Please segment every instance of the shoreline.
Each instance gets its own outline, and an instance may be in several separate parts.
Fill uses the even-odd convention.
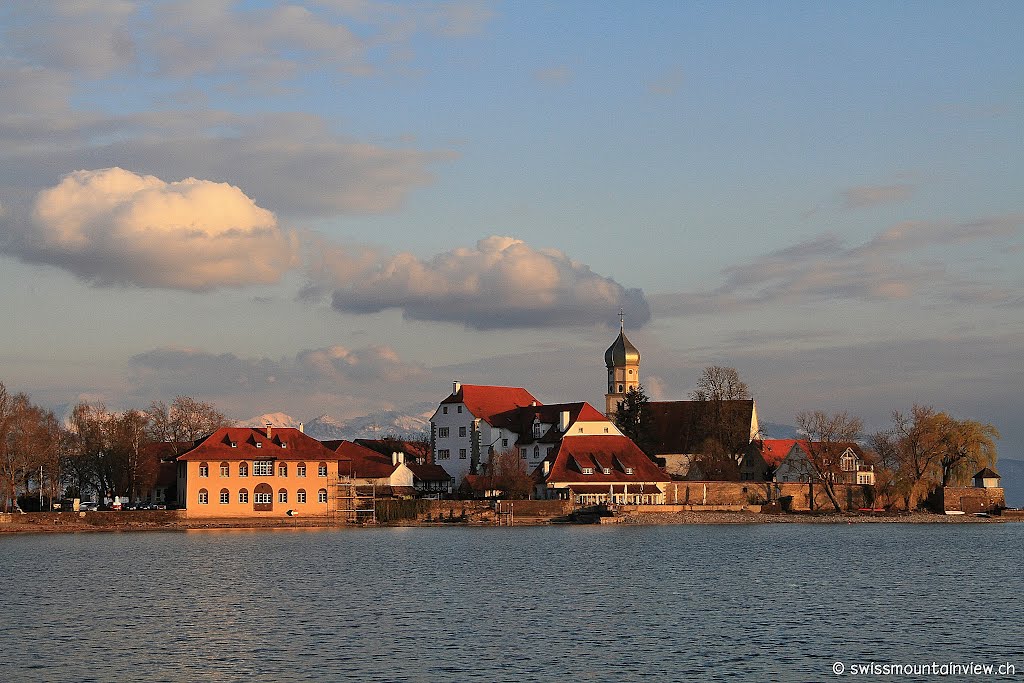
[[[428,522],[420,520],[404,520],[378,525],[333,524],[324,519],[235,519],[231,518],[198,520],[176,519],[161,519],[134,520],[105,517],[73,517],[54,519],[32,518],[33,513],[13,517],[11,521],[0,524],[0,536],[20,534],[149,532],[181,532],[203,530],[322,529],[347,529],[402,527],[494,527],[493,523],[467,522]],[[653,512],[630,512],[620,516],[595,518],[592,524],[629,526],[759,524],[963,524],[1010,523],[1024,521],[1024,516],[1017,515],[1009,516],[978,517],[971,515],[946,515],[922,512],[906,513],[793,513],[769,514],[744,511],[710,511]],[[587,526],[587,522],[574,522],[559,518],[522,516],[517,518],[515,526],[557,526],[570,525]]]

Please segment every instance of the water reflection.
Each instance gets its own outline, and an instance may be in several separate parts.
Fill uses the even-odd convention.
[[[1013,580],[1022,559],[1023,525],[693,526],[637,528],[569,527],[494,529],[403,528],[364,530],[300,529],[191,531],[187,533],[50,535],[0,538],[1,576],[6,619],[0,625],[0,680],[45,681],[192,680],[545,681],[562,678],[596,681],[680,680],[830,680],[833,661],[1012,661],[1019,650],[1015,635],[1024,625]]]

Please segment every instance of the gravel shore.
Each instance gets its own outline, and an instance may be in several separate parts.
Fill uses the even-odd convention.
[[[998,523],[1010,521],[999,517],[984,518],[971,515],[958,515],[952,516],[928,513],[844,513],[764,514],[749,512],[703,511],[687,511],[674,513],[630,513],[616,519],[616,523],[628,525],[695,524],[759,524],[790,523],[836,524],[849,523]]]

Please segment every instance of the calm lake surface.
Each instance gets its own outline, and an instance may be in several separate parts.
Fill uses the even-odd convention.
[[[726,681],[834,681],[833,663],[1014,663],[1017,676],[983,676],[967,680],[1024,680],[1024,603],[1020,596],[1024,548],[1024,524],[938,525],[869,524],[835,525],[726,525],[722,526],[324,529],[9,536],[0,538],[0,681]],[[940,680],[934,676],[900,676],[897,680]]]

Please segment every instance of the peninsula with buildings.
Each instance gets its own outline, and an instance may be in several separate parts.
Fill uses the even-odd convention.
[[[520,521],[616,521],[616,517],[691,512],[783,514],[817,512],[874,514],[928,510],[948,516],[992,516],[1006,509],[991,440],[970,421],[959,422],[930,408],[916,407],[912,416],[894,415],[894,429],[864,439],[859,421],[844,414],[806,413],[799,417],[805,438],[765,439],[759,425],[756,403],[733,368],[709,367],[690,400],[651,401],[642,390],[640,353],[627,337],[621,318],[619,333],[603,356],[607,380],[603,411],[584,401],[542,404],[527,388],[455,383],[430,417],[429,436],[318,440],[299,427],[282,427],[271,423],[238,427],[216,416],[196,438],[153,439],[153,424],[173,422],[173,408],[140,415],[135,433],[124,423],[128,415],[78,415],[61,444],[65,452],[58,496],[51,476],[49,493],[42,466],[33,492],[33,469],[22,470],[23,494],[8,482],[8,506],[19,512],[38,496],[39,509],[56,508],[82,517],[104,509],[123,512],[157,510],[187,524],[274,525],[276,521],[299,525],[435,522],[515,523],[517,507]],[[136,435],[134,452],[115,436],[125,430]],[[93,473],[76,449],[93,448]],[[132,472],[114,472],[114,460],[119,458]],[[13,524],[19,516],[7,514],[3,520]]]

